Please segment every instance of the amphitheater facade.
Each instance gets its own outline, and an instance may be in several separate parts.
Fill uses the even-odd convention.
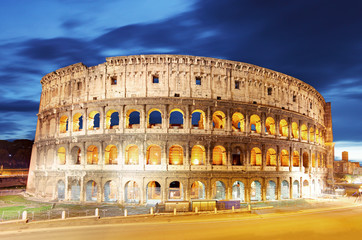
[[[139,55],[107,58],[105,63],[90,67],[80,63],[59,69],[42,77],[42,90],[35,141],[33,148],[27,190],[29,194],[51,200],[85,202],[147,203],[199,199],[235,199],[244,202],[302,198],[318,195],[326,185],[332,174],[334,147],[332,129],[331,106],[313,87],[291,76],[250,64],[213,58],[178,55]]]

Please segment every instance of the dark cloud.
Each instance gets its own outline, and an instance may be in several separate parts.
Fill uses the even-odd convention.
[[[84,24],[83,22],[77,19],[69,19],[67,20],[63,22],[62,21],[61,27],[67,30],[72,30],[81,26]]]
[[[4,101],[0,101],[0,113],[1,111],[3,115],[4,114],[7,112],[32,112],[37,113],[39,108],[39,102],[30,100],[14,100],[16,101],[2,100]]]

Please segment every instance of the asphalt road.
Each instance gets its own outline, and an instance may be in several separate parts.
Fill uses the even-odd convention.
[[[57,228],[21,230],[10,232],[0,232],[0,239],[23,240],[27,239],[40,240],[46,239],[53,240],[59,239],[63,240],[84,239],[88,240],[129,239],[135,240],[140,239],[173,239],[171,240],[184,239],[188,240],[193,239],[264,239],[286,239],[290,240],[301,239],[307,240],[314,239],[362,239],[362,207],[351,207],[353,208],[324,211],[280,214],[268,214],[256,216],[240,216],[228,214],[226,215],[194,216],[171,218],[165,218],[165,221],[160,222],[115,224],[61,227]]]

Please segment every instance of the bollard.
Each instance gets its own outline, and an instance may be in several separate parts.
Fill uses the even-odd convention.
[[[97,207],[95,210],[95,216],[98,217],[99,217],[99,209]]]
[[[151,216],[152,215],[154,211],[153,212],[153,207],[151,207],[150,212]]]
[[[235,209],[233,205],[232,208],[232,212],[235,212]]]
[[[214,209],[215,215],[217,212],[217,208]]]
[[[174,210],[174,215],[176,215],[177,211],[175,207]]]
[[[128,213],[127,209],[125,209],[124,212],[124,216],[127,217]]]
[[[26,220],[27,218],[27,211],[23,211],[22,216],[22,220]]]
[[[195,207],[195,213],[198,213],[198,207]]]
[[[62,211],[61,218],[62,219],[64,220],[66,218],[65,215],[65,211]]]

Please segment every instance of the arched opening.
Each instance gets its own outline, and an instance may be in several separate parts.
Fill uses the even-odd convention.
[[[289,154],[287,150],[283,149],[281,152],[281,166],[289,166]]]
[[[268,184],[266,194],[266,200],[272,200],[270,201],[276,200],[277,193],[276,190],[276,183],[273,181],[269,181]]]
[[[254,181],[251,183],[250,196],[250,200],[253,201],[260,201],[262,200],[261,191],[261,183],[258,181]]]
[[[178,109],[172,109],[170,113],[170,117],[169,122],[170,128],[178,129],[183,128],[184,120],[184,114],[182,110]]]
[[[178,181],[174,181],[170,183],[169,188],[169,192],[168,197],[169,195],[169,200],[181,200],[183,199],[183,195],[182,184]]]
[[[193,199],[205,199],[205,186],[202,182],[198,181],[196,181],[192,183],[191,187],[191,191],[190,198]]]
[[[222,146],[215,146],[213,150],[213,157],[212,164],[215,165],[226,165],[226,151],[224,147]]]
[[[253,133],[261,133],[261,121],[259,116],[254,114],[250,118],[250,131]]]
[[[160,165],[161,163],[161,147],[157,145],[151,145],[147,147],[146,157],[147,165]]]
[[[319,143],[320,142],[319,135],[319,131],[316,127],[315,137],[316,135],[316,141],[314,142]]]
[[[130,203],[139,203],[140,199],[139,187],[135,181],[130,181],[126,183],[125,188],[125,202]]]
[[[299,167],[300,158],[299,153],[298,151],[293,151],[293,167]]]
[[[104,186],[104,202],[116,202],[117,200],[117,186],[114,181],[107,181]]]
[[[303,190],[302,188],[303,193],[303,197],[306,198],[310,197],[310,191],[309,184],[308,180],[304,180],[303,185]]]
[[[283,118],[280,122],[279,127],[279,131],[280,135],[284,137],[288,137],[288,124],[286,120],[284,119]]]
[[[140,112],[136,110],[132,109],[130,110],[128,110],[126,114],[126,127],[127,129],[136,128],[140,128]]]
[[[95,130],[99,129],[100,123],[100,115],[98,111],[93,111],[91,112],[90,113],[88,119],[88,130]]]
[[[57,183],[57,199],[60,201],[65,199],[65,185],[64,181],[60,180]]]
[[[192,112],[192,117],[191,121],[192,123],[192,127],[196,129],[205,129],[205,124],[206,126],[205,119],[205,113],[201,110],[196,110]]]
[[[237,166],[239,166],[243,165],[242,157],[242,153],[240,148],[239,147],[235,147],[234,149],[233,147],[232,154],[232,165]]]
[[[97,186],[96,182],[95,182],[91,180],[92,181],[88,181],[86,185],[86,201],[93,201],[93,202],[97,201]]]
[[[307,152],[304,152],[303,155],[303,167],[305,168],[309,168],[309,156]]]
[[[274,129],[276,129],[275,125],[275,121],[272,117],[268,117],[266,120],[265,125],[265,132],[270,135],[275,135],[276,130]]]
[[[147,201],[152,200],[160,200],[161,198],[161,185],[156,181],[152,181],[147,184]]]
[[[78,181],[73,181],[71,184],[70,191],[71,189],[71,195],[70,200],[73,201],[80,201],[80,185]]]
[[[295,180],[293,183],[292,190],[293,188],[293,199],[300,198],[299,185],[299,181]]]
[[[232,115],[232,127],[233,131],[242,132],[246,131],[245,130],[245,119],[242,113],[237,112]]]
[[[68,130],[68,117],[64,115],[60,118],[60,123],[59,127],[60,133],[66,133]]]
[[[266,159],[266,166],[276,166],[276,162],[277,156],[276,152],[273,148],[269,148],[267,152]]]
[[[262,159],[261,150],[259,148],[255,147],[251,150],[250,162],[251,166],[261,166],[262,164]]]
[[[162,126],[162,115],[160,110],[156,109],[151,109],[148,113],[148,128],[161,128]]]
[[[242,202],[245,202],[245,188],[243,182],[239,181],[235,181],[233,184],[232,189],[232,199],[239,200]]]
[[[105,149],[105,163],[106,165],[111,164],[116,164],[118,163],[117,158],[118,158],[118,154],[117,147],[114,145],[108,145]]]
[[[316,162],[315,155],[313,152],[312,157],[312,167],[315,168],[316,166]]]
[[[119,113],[115,110],[109,110],[106,114],[106,129],[118,129],[119,127]]]
[[[131,144],[133,145],[129,145],[126,147],[125,156],[125,164],[128,165],[138,165],[139,163],[139,150],[137,145]]]
[[[92,145],[88,147],[87,152],[87,164],[98,164],[98,148],[96,146]]]
[[[306,125],[304,123],[301,127],[301,139],[307,141],[308,139],[308,130]]]
[[[204,147],[200,145],[194,145],[191,151],[191,165],[205,165],[206,152]]]
[[[297,123],[295,122],[293,122],[292,125],[292,137],[296,139],[300,138],[299,137],[299,128]]]
[[[213,125],[214,129],[224,129],[226,124],[226,118],[225,114],[221,111],[218,111],[214,112],[214,113],[212,117],[213,121]]]
[[[213,191],[213,199],[221,200],[225,199],[225,184],[221,181],[216,181],[213,185],[212,189]]]
[[[71,151],[71,158],[72,164],[80,164],[81,162],[81,150],[78,146],[74,146]]]
[[[320,154],[317,154],[317,163],[318,163],[317,167],[321,167],[321,161]]]
[[[282,180],[281,187],[281,199],[289,199],[290,197],[289,184],[285,179],[283,182]]]
[[[64,147],[60,147],[58,150],[58,161],[60,165],[62,165],[66,164],[66,151]]]
[[[83,118],[82,114],[78,113],[76,113],[73,117],[73,132],[81,131],[83,128]]]
[[[181,146],[177,145],[173,145],[169,150],[169,165],[183,165],[183,148]]]
[[[309,136],[310,142],[314,142],[314,128],[311,127],[309,131],[309,135],[310,137]]]

